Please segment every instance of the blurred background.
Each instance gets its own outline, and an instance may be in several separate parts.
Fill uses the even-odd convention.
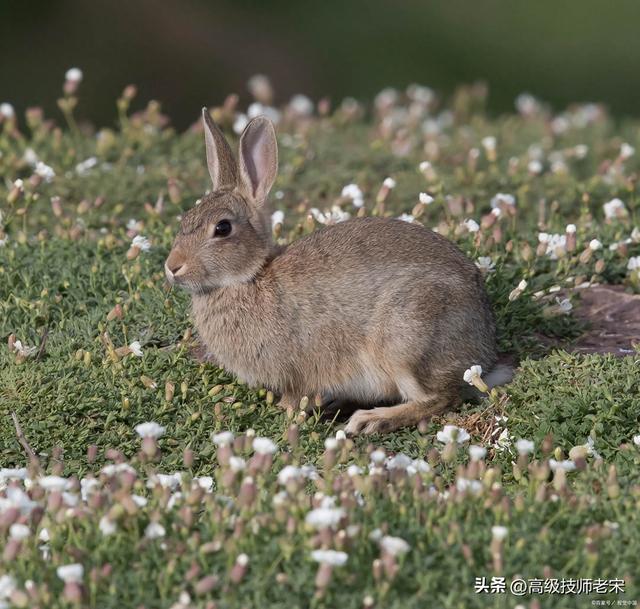
[[[412,82],[428,85],[447,96],[459,84],[482,80],[489,84],[489,109],[494,113],[511,112],[516,95],[528,91],[560,109],[574,101],[602,101],[618,116],[640,114],[640,2],[636,0],[527,0],[319,0],[118,0],[0,0],[0,102],[11,102],[20,114],[27,106],[42,105],[49,115],[58,115],[56,103],[67,68],[77,66],[84,72],[78,115],[104,126],[116,122],[115,100],[127,83],[139,85],[138,104],[157,98],[177,128],[183,129],[197,119],[199,107],[221,103],[227,93],[236,92],[247,102],[246,80],[255,73],[266,73],[273,82],[279,102],[287,101],[293,93],[304,93],[315,99],[326,95],[337,101],[348,95],[365,100],[386,86],[402,87]]]

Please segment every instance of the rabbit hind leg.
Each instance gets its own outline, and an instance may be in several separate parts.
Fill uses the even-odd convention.
[[[404,427],[415,426],[422,421],[438,415],[455,406],[459,399],[457,395],[451,391],[451,384],[445,380],[430,389],[426,389],[423,383],[415,376],[411,374],[398,374],[396,378],[397,387],[405,402],[391,406],[374,408],[370,410],[358,410],[350,418],[345,428],[345,432],[350,435],[381,433],[388,433]]]
[[[422,400],[410,401],[392,406],[374,408],[370,410],[357,410],[350,418],[345,428],[345,432],[350,436],[361,435],[367,435],[377,433],[389,433],[405,427],[414,426],[425,420],[442,413],[451,407],[451,400],[447,396],[437,395],[426,395]]]

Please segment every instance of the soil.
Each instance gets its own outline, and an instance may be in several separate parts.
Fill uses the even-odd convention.
[[[623,286],[615,285],[601,285],[588,288],[580,292],[581,297],[575,308],[575,315],[588,324],[586,332],[579,337],[571,346],[569,350],[580,353],[611,353],[618,356],[630,355],[635,353],[634,345],[640,345],[640,295],[626,293]]]

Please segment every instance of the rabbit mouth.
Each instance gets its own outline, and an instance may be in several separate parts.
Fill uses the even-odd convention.
[[[208,292],[210,288],[199,279],[191,276],[181,270],[179,273],[173,272],[165,263],[165,276],[170,286],[175,286],[185,290],[192,294],[204,294]]]
[[[179,283],[184,280],[186,273],[187,275],[188,267],[186,263],[175,266],[172,269],[167,262],[165,262],[164,268],[167,279],[171,284],[175,283]]]

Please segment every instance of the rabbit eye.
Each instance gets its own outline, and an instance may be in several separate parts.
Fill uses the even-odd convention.
[[[232,227],[230,222],[227,220],[221,220],[215,227],[214,233],[213,237],[224,237],[228,236],[231,232]]]

